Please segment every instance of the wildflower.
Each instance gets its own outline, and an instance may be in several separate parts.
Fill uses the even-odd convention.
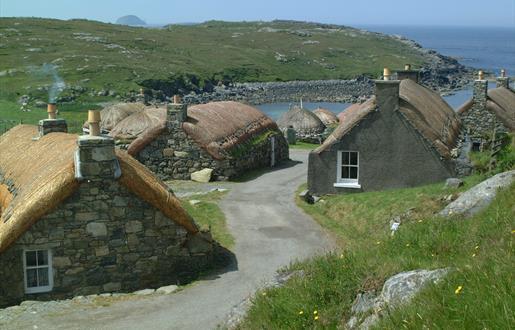
[[[318,313],[318,311],[316,310],[312,313],[315,315],[319,314]]]
[[[455,291],[455,294],[460,294],[460,292],[461,292],[463,287],[461,285],[457,287]]]
[[[431,255],[433,258],[435,256],[432,252]]]
[[[406,247],[409,247],[410,245],[410,243],[408,243],[407,242]]]
[[[301,315],[305,314],[304,313],[303,310],[300,310],[298,314]]]
[[[376,242],[377,246],[378,245],[382,243],[379,241]]]
[[[515,230],[510,231],[513,233],[511,234],[515,234]]]
[[[344,257],[344,255],[342,254],[340,254],[340,258],[343,259]]]
[[[266,296],[266,292],[264,292],[263,291],[262,296]]]
[[[314,320],[318,320],[319,318],[319,317],[317,314],[314,318]]]
[[[419,221],[418,219],[418,223],[422,223],[424,221],[420,219]]]
[[[476,251],[478,248],[479,250],[479,245],[475,246]]]
[[[476,255],[476,253],[474,253],[473,252],[472,257],[475,257]]]

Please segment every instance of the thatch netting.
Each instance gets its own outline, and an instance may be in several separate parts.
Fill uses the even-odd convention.
[[[20,125],[12,129],[0,137],[0,171],[5,181],[9,183],[9,189],[4,185],[0,185],[0,201],[1,205],[0,224],[0,253],[4,251],[37,221],[43,216],[53,210],[76,191],[80,184],[74,177],[74,157],[77,136],[64,133],[51,133],[36,141],[31,138],[37,136],[37,127],[27,125]],[[119,180],[122,185],[161,211],[168,217],[192,233],[199,231],[191,218],[180,205],[175,196],[167,190],[163,183],[156,178],[150,171],[126,154],[118,151],[117,153],[122,169],[122,176]]]
[[[108,106],[101,110],[101,122],[100,126],[103,131],[110,131],[120,122],[127,117],[133,114],[143,110],[146,106],[142,103],[115,103]],[[86,122],[84,125],[85,128],[89,128],[89,124]]]
[[[306,109],[301,108],[297,106],[293,106],[288,112],[284,113],[281,117],[277,122],[278,126],[282,129],[289,128],[287,127],[292,126],[297,132],[302,133],[322,133],[326,128],[322,121],[312,112]]]
[[[222,102],[213,102],[199,105],[195,105],[188,108],[188,121],[182,124],[184,131],[198,143],[203,148],[216,159],[223,159],[224,151],[228,150],[246,141],[253,136],[267,130],[278,130],[277,125],[267,116],[259,110],[251,106],[237,102],[229,101]]]
[[[340,123],[338,118],[334,113],[327,109],[322,108],[318,108],[313,111],[313,112],[322,122],[325,126],[329,126],[332,125]]]
[[[515,131],[515,92],[512,91],[504,87],[497,87],[499,88],[492,89],[488,91],[489,102],[487,102],[487,106],[490,111],[494,112],[502,123],[511,131]]]
[[[148,107],[141,111],[137,112],[125,118],[112,128],[109,135],[116,139],[127,140],[131,140],[135,139],[143,134],[147,131],[157,126],[162,126],[166,124],[167,111],[165,107]]]
[[[338,115],[340,119],[340,124],[328,137],[323,144],[314,150],[314,152],[319,154],[324,151],[329,149],[331,145],[338,142],[342,138],[354,127],[365,118],[368,114],[376,109],[375,97],[372,97],[365,102],[361,104],[354,104],[350,106]]]
[[[458,138],[460,127],[460,123],[458,118],[454,111],[440,95],[420,85],[409,79],[401,80],[400,87],[400,99],[405,102],[400,102],[400,110],[412,125],[418,131],[435,146],[441,156],[445,158],[449,158]]]

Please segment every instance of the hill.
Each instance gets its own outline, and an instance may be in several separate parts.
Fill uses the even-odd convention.
[[[116,24],[131,26],[145,26],[146,24],[146,22],[142,20],[138,17],[134,15],[127,15],[117,19]]]
[[[75,95],[106,96],[112,91],[121,94],[131,90],[136,91],[142,86],[149,88],[167,88],[171,90],[179,86],[204,89],[221,80],[243,82],[331,79],[345,79],[365,75],[377,77],[384,66],[399,68],[408,62],[418,67],[434,61],[434,54],[423,51],[405,40],[343,26],[288,21],[231,23],[213,21],[195,25],[170,25],[162,29],[152,29],[125,26],[85,20],[60,20],[29,18],[0,18],[0,99],[16,100],[22,94],[44,99],[57,73],[65,80],[66,88],[59,101],[67,101]],[[48,72],[49,67],[55,68],[57,72]]]

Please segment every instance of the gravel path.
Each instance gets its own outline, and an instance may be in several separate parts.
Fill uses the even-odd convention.
[[[193,329],[212,329],[226,320],[229,313],[241,313],[236,306],[243,310],[246,304],[242,303],[259,288],[274,280],[277,270],[295,260],[306,258],[333,248],[335,244],[314,221],[297,208],[294,202],[294,192],[301,183],[306,181],[307,165],[307,151],[294,151],[290,153],[294,162],[258,177],[248,182],[231,185],[231,190],[220,205],[226,216],[229,229],[237,240],[233,251],[237,260],[234,265],[224,272],[199,281],[193,285],[171,295],[158,295],[113,302],[105,305],[68,303],[69,307],[54,303],[58,308],[45,308],[19,313],[7,323],[1,324],[3,329]]]

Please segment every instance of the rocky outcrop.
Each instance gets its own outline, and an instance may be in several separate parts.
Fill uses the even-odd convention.
[[[469,217],[479,212],[488,206],[494,199],[499,189],[505,188],[512,184],[515,180],[515,170],[510,171],[498,174],[480,183],[464,193],[457,199],[442,210],[439,214],[440,216],[462,215]]]
[[[444,277],[449,271],[448,269],[424,270],[423,269],[399,273],[389,278],[384,284],[381,293],[377,296],[372,292],[367,292],[358,294],[351,308],[352,317],[346,324],[346,329],[368,329],[376,323],[380,318],[385,310],[390,309],[394,309],[409,302],[417,293],[430,283],[436,283]]]

